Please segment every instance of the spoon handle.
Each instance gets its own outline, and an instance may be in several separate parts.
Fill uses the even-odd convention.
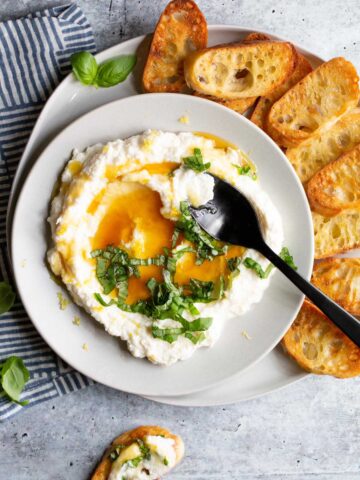
[[[264,243],[258,250],[274,265],[295,285],[326,315],[329,319],[349,337],[356,345],[360,347],[360,322],[318,289],[300,275],[283,261],[269,246]]]

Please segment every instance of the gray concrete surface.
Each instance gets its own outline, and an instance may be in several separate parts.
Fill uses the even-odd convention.
[[[140,424],[158,423],[168,427],[183,436],[188,450],[183,464],[168,478],[180,480],[215,480],[228,479],[251,480],[351,480],[360,479],[360,380],[341,381],[329,378],[309,377],[302,382],[262,398],[229,407],[189,409],[161,405],[97,385],[80,392],[25,410],[14,418],[0,425],[0,480],[86,480],[107,443],[120,432]],[[360,68],[360,0],[302,0],[233,0],[199,0],[199,4],[210,23],[236,24],[256,29],[265,29],[284,36],[309,48],[326,57],[344,55]],[[167,0],[79,0],[78,4],[83,8],[93,26],[99,50],[133,36],[151,31]],[[40,0],[0,0],[0,20],[64,2]]]

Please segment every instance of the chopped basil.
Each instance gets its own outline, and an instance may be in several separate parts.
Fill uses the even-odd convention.
[[[139,456],[127,461],[126,463],[131,467],[135,468],[142,462],[143,458],[142,454],[141,456]]]
[[[237,170],[239,175],[246,175],[255,180],[257,179],[257,176],[256,172],[252,169],[250,165],[245,165],[241,166],[236,164],[232,164]]]
[[[221,245],[220,243],[205,232],[192,217],[189,210],[189,203],[185,201],[180,203],[180,209],[181,215],[179,219],[176,223],[174,235],[178,236],[180,231],[183,233],[186,239],[194,244],[194,248],[196,252],[196,264],[201,264],[206,260],[210,260],[219,255],[223,255],[227,252],[228,246],[226,245]],[[173,239],[173,245],[174,243],[174,237]]]
[[[261,265],[250,257],[246,257],[243,263],[246,267],[255,271],[255,272],[260,278],[265,279],[268,277],[274,267],[272,264],[269,264],[265,270],[262,269]],[[297,270],[297,266],[294,262],[293,258],[289,251],[287,247],[283,247],[279,255],[289,266],[295,270]]]
[[[114,447],[108,455],[111,460],[114,461],[118,458],[121,452],[125,447],[124,445],[118,445]]]
[[[227,259],[227,265],[230,272],[234,272],[237,270],[241,263],[241,257],[234,257]]]
[[[191,169],[198,173],[200,173],[205,171],[210,168],[211,164],[210,162],[204,163],[201,150],[198,148],[194,148],[193,155],[188,157],[183,158],[183,162],[186,168]]]
[[[259,263],[253,259],[249,257],[246,257],[243,263],[246,268],[254,270],[255,273],[262,279],[266,279],[269,275],[272,270],[273,266],[272,264],[269,264],[265,271],[263,269]]]
[[[168,459],[165,457],[163,460],[164,465],[167,466],[169,465]]]
[[[290,253],[288,248],[287,247],[283,247],[279,255],[287,264],[288,265],[295,270],[298,268],[294,262],[293,256]]]
[[[137,439],[137,442],[138,444],[142,455],[145,460],[150,460],[151,456],[150,450],[148,446],[145,444],[143,440],[139,439]]]

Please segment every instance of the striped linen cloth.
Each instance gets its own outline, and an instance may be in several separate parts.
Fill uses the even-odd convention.
[[[5,224],[7,208],[12,180],[16,171],[17,165],[35,122],[46,100],[62,79],[70,71],[69,58],[72,53],[83,50],[95,52],[95,46],[92,29],[82,11],[74,3],[31,14],[23,18],[0,23],[0,280],[6,280],[13,284],[7,252]],[[18,299],[10,312],[0,317],[0,362],[13,354],[22,357],[32,376],[21,398],[29,400],[29,405],[34,405],[47,400],[88,386],[92,381],[70,368],[60,360],[44,342],[35,329]],[[22,407],[9,401],[4,397],[0,397],[0,420],[4,420],[19,411]]]

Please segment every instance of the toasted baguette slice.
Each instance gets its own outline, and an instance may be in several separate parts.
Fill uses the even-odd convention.
[[[240,114],[245,113],[249,108],[253,106],[256,101],[257,97],[246,97],[237,99],[229,100],[212,96],[204,95],[194,91],[194,95],[202,98],[210,100],[225,106],[235,111]]]
[[[346,251],[360,247],[360,210],[346,210],[337,215],[330,217],[323,216],[315,212],[312,212],[314,228],[315,252],[315,258],[318,259],[329,257]]]
[[[249,34],[243,39],[243,43],[250,42],[269,41],[270,41],[270,38],[266,35],[262,33],[258,32],[253,32]]]
[[[318,128],[335,119],[349,110],[357,106],[359,99],[359,79],[355,67],[342,57],[337,57],[321,65],[284,94],[272,107],[269,113],[268,121],[271,128],[281,136],[283,142],[283,146],[288,147],[296,146],[311,136]]]
[[[316,286],[329,296],[349,312],[355,315],[360,315],[360,258],[333,258],[324,260],[315,264],[311,281]]]
[[[143,87],[146,92],[181,92],[186,90],[186,86],[183,71],[183,62],[185,57],[192,51],[205,48],[207,44],[207,24],[203,15],[193,0],[173,0],[168,4],[159,20],[154,33],[149,53],[143,74]]]
[[[316,374],[330,375],[340,378],[348,378],[360,375],[360,349],[343,333],[316,307],[308,301],[305,301],[295,321],[282,340],[282,344],[286,352],[304,369],[309,372]]]
[[[346,209],[360,207],[360,144],[354,148],[326,166],[312,177],[307,185],[307,194],[311,208],[320,214],[330,216],[335,215]]]
[[[200,93],[228,99],[267,95],[286,79],[291,74],[295,67],[296,57],[296,52],[291,43],[266,41],[262,42],[223,45],[209,48],[192,53],[186,59],[184,63],[186,83],[193,89]]]
[[[167,430],[158,426],[142,426],[124,433],[115,439],[106,451],[101,461],[97,467],[90,480],[108,480],[113,463],[109,455],[114,451],[117,446],[129,446],[138,440],[143,440],[147,435],[158,436],[163,436],[167,438],[172,438],[175,442],[174,446],[176,454],[176,464],[180,462],[184,454],[184,445],[182,439],[178,436],[171,433]]]
[[[280,85],[269,95],[260,98],[251,117],[251,121],[261,128],[262,130],[266,131],[267,127],[267,118],[273,104],[287,91],[312,71],[312,67],[306,58],[302,55],[298,53],[298,60],[294,71],[288,79]]]
[[[305,183],[315,174],[326,165],[337,158],[344,153],[350,150],[360,142],[360,109],[355,109],[345,115],[333,125],[329,129],[319,132],[296,148],[291,148],[286,151],[287,156],[294,168],[301,181]]]

